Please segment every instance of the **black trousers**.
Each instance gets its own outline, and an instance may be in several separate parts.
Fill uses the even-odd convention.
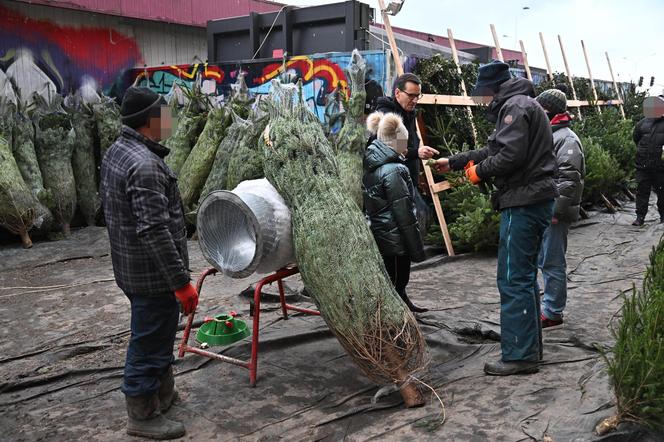
[[[388,274],[398,294],[403,297],[406,296],[406,287],[409,281],[411,261],[409,255],[404,255],[402,256],[383,256],[384,263]]]
[[[636,214],[638,218],[645,218],[648,211],[649,202],[651,191],[655,192],[657,196],[657,205],[660,216],[660,218],[664,217],[664,170],[642,169],[637,169],[635,175],[637,183],[636,200]]]

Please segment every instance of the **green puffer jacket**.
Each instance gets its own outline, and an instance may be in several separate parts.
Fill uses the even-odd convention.
[[[400,156],[389,146],[378,140],[374,140],[365,153],[363,163],[364,167],[363,186],[364,205],[371,222],[371,229],[380,251],[383,256],[399,256],[408,255],[412,261],[419,262],[425,259],[422,241],[418,227],[415,206],[413,198],[414,190],[408,169],[404,163],[404,159]]]

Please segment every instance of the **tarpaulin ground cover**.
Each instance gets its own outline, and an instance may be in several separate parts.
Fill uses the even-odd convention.
[[[621,307],[620,293],[641,282],[651,247],[657,243],[664,230],[651,215],[645,228],[632,228],[633,208],[628,204],[616,215],[597,213],[571,230],[569,240],[569,300],[564,326],[544,331],[544,362],[538,374],[503,378],[485,376],[481,370],[485,361],[499,357],[499,300],[495,282],[495,256],[472,254],[452,258],[434,257],[413,271],[408,295],[431,310],[418,317],[430,351],[430,364],[422,380],[435,389],[445,405],[446,421],[440,426],[441,404],[434,398],[423,408],[405,409],[397,392],[372,400],[378,389],[362,374],[318,317],[298,316],[282,321],[277,303],[264,302],[257,387],[249,388],[248,370],[189,354],[176,362],[176,381],[183,400],[168,413],[171,417],[185,420],[188,440],[539,440],[548,435],[556,441],[599,439],[591,433],[598,420],[615,413],[604,362],[595,347],[612,345],[608,327]],[[124,440],[125,409],[119,386],[128,335],[129,303],[114,283],[105,229],[88,227],[57,243],[40,243],[30,250],[4,245],[0,250],[0,315],[4,326],[0,331],[0,428],[4,440]],[[250,323],[248,298],[238,295],[248,284],[214,276],[205,283],[197,317],[234,310]],[[247,359],[250,349],[247,340],[223,348],[224,354]],[[207,267],[195,242],[189,243],[195,275]],[[298,278],[287,279],[287,285],[294,293],[302,289]],[[611,440],[628,440],[629,435],[613,435]],[[311,306],[303,296],[296,302]]]

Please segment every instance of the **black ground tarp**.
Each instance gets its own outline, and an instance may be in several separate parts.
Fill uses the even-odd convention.
[[[360,373],[319,317],[297,316],[282,321],[277,303],[264,303],[257,387],[249,388],[248,370],[189,354],[176,362],[176,380],[182,399],[168,415],[185,420],[188,440],[537,440],[578,441],[599,440],[591,431],[601,419],[616,413],[604,363],[596,348],[612,345],[608,326],[621,307],[619,293],[641,282],[650,250],[664,232],[651,213],[646,228],[632,228],[633,206],[628,204],[616,215],[597,212],[571,230],[569,241],[569,302],[564,326],[544,331],[545,361],[539,374],[501,378],[484,376],[483,362],[499,357],[499,301],[495,283],[495,256],[473,254],[454,257],[434,257],[414,270],[408,292],[416,304],[430,307],[430,312],[418,316],[430,350],[430,365],[421,380],[435,389],[445,405],[445,423],[440,425],[442,405],[434,398],[423,408],[405,409],[397,392],[372,400],[378,389]],[[85,228],[62,241],[37,243],[31,251],[8,245],[0,249],[0,310],[3,326],[0,332],[0,426],[3,440],[124,440],[125,410],[119,386],[128,335],[129,303],[114,283],[107,239],[104,228]],[[197,318],[234,309],[250,323],[248,298],[237,296],[248,284],[214,276],[204,286]],[[601,440],[658,440],[659,436],[638,434],[638,428],[624,429]],[[250,347],[247,340],[222,349],[224,354],[247,359]],[[195,273],[207,267],[195,242],[188,243]],[[291,290],[298,292],[302,285],[296,277],[287,280]],[[310,306],[303,297],[298,303]]]

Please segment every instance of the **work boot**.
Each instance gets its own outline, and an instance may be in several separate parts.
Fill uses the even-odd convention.
[[[137,397],[126,396],[126,402],[128,418],[126,431],[128,435],[136,436],[159,440],[179,438],[185,436],[185,428],[182,423],[170,420],[163,416],[159,410],[159,399],[157,393],[148,395],[136,396]]]
[[[528,374],[537,373],[539,370],[538,361],[504,361],[500,360],[498,361],[485,363],[484,370],[486,374],[497,376],[506,376],[518,374]]]
[[[416,313],[420,313],[427,312],[428,308],[421,307],[414,305],[405,292],[399,294],[402,299],[408,307],[410,311]]]
[[[174,378],[172,364],[160,378],[160,388],[158,394],[160,405],[160,412],[164,413],[168,411],[173,403],[175,403],[179,398],[178,392],[175,388]]]
[[[644,218],[640,217],[637,217],[633,223],[632,222],[632,226],[636,226],[639,227],[644,225]]]
[[[541,316],[541,320],[542,328],[546,328],[558,326],[563,324],[563,319],[558,319],[556,320],[547,318],[542,312]]]

